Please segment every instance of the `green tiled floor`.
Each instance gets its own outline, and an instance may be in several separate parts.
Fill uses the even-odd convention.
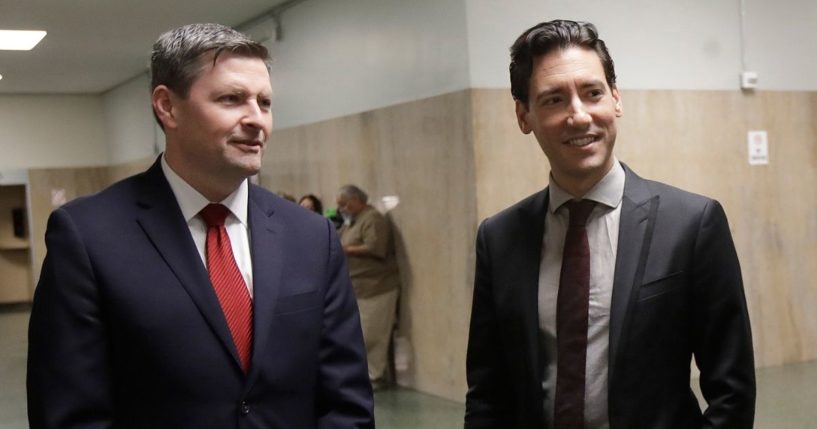
[[[376,426],[380,429],[447,429],[463,427],[464,404],[421,393],[412,390],[399,388],[382,391],[376,391],[375,396],[375,416]]]
[[[757,373],[758,392],[755,429],[800,429],[817,427],[817,361],[807,363],[759,369]],[[0,306],[0,429],[27,429],[25,403],[25,355],[27,346],[26,335],[28,319],[28,312],[24,309]],[[462,403],[448,400],[406,389],[399,388],[375,392],[375,415],[378,429],[444,429],[461,428],[463,424],[464,407]]]
[[[15,309],[0,308],[0,429],[23,429],[28,428],[25,404],[25,377],[27,342],[28,311]]]

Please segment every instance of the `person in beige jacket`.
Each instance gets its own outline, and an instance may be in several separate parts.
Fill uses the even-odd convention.
[[[366,347],[370,380],[375,388],[382,388],[385,384],[384,377],[386,373],[389,343],[395,318],[396,306],[399,290],[399,278],[394,249],[394,243],[390,226],[385,217],[369,204],[367,194],[356,185],[347,185],[340,188],[337,198],[338,209],[344,217],[344,224],[340,230],[341,243],[347,256],[349,272],[360,311],[364,340]]]

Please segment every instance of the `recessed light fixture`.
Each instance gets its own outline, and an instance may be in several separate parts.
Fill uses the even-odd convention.
[[[0,79],[1,81],[3,77],[1,73],[0,75]]]
[[[0,50],[30,50],[36,46],[46,35],[46,31],[30,31],[8,30],[0,30]]]

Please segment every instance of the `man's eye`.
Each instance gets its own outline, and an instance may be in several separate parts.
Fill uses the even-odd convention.
[[[262,99],[258,101],[259,105],[260,106],[264,108],[270,108],[272,104],[271,100],[269,99]]]
[[[561,97],[548,97],[544,99],[543,100],[542,104],[545,105],[554,105],[559,103],[563,100],[562,99]]]
[[[238,95],[234,94],[228,94],[230,95],[226,95],[219,97],[219,101],[226,103],[230,103],[231,104],[236,103],[240,101],[240,97]]]

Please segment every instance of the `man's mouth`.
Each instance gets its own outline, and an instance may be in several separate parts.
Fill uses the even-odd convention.
[[[583,137],[573,138],[565,141],[565,143],[571,146],[579,146],[579,147],[588,145],[598,140],[600,138],[597,136],[585,136]]]
[[[231,142],[237,144],[245,146],[249,146],[253,147],[258,146],[260,147],[263,146],[263,141],[256,139],[232,139]]]

